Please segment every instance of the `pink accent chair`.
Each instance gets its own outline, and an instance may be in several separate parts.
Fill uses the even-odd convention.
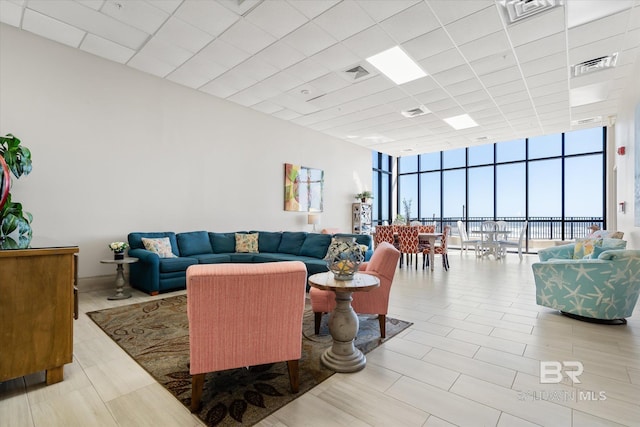
[[[400,252],[391,244],[387,242],[379,242],[370,260],[361,264],[359,268],[359,273],[374,275],[380,280],[380,286],[368,292],[353,292],[352,308],[359,313],[378,314],[381,339],[386,337],[386,329],[385,325],[390,291],[393,279],[400,256]],[[309,292],[314,316],[315,335],[319,334],[320,322],[323,314],[333,311],[336,305],[334,292],[311,288]]]
[[[190,370],[192,377],[192,391],[191,412],[197,411],[201,400],[205,376],[209,372],[287,361],[292,393],[297,393],[299,386],[299,361],[302,349],[302,327],[305,298],[307,272],[304,263],[297,261],[254,264],[214,264],[189,266],[186,272],[187,292],[187,311],[189,324]]]

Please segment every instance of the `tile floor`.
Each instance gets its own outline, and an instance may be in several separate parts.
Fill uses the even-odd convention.
[[[410,268],[398,269],[392,290],[389,315],[413,322],[413,326],[369,353],[367,368],[356,374],[337,374],[261,422],[260,426],[555,426],[640,426],[640,309],[626,326],[602,326],[576,321],[536,305],[531,267],[537,256],[526,256],[522,262],[512,253],[504,260],[480,259],[455,251],[450,256],[451,269],[446,273],[438,263],[434,272]],[[199,426],[200,422],[93,324],[83,313],[107,307],[149,300],[148,295],[135,291],[132,299],[115,302],[106,299],[111,289],[81,293],[81,317],[75,322],[74,361],[65,367],[64,382],[47,387],[43,385],[44,373],[38,373],[0,384],[0,427],[108,426]],[[540,361],[580,361],[585,366],[578,385],[565,378],[561,384],[540,384]]]

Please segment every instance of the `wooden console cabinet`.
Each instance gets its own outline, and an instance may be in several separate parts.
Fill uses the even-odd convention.
[[[46,384],[51,384],[62,381],[64,364],[72,362],[73,344],[73,324],[75,305],[74,285],[77,275],[77,246],[42,246],[32,245],[26,249],[0,249],[0,382],[44,370],[46,371]]]

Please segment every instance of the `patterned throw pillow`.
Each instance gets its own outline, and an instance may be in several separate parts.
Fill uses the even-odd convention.
[[[236,247],[236,252],[241,253],[258,253],[258,241],[259,233],[236,233],[235,235]]]
[[[582,239],[575,242],[574,253],[573,259],[582,259],[586,256],[590,256],[593,251],[595,246],[602,246],[602,239]]]
[[[177,256],[173,254],[170,241],[168,237],[162,238],[142,238],[142,242],[146,250],[157,253],[160,258],[176,258]]]

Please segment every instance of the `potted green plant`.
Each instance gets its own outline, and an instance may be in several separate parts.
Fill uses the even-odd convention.
[[[365,190],[364,192],[358,193],[354,196],[354,198],[359,199],[362,203],[366,203],[368,199],[374,199],[373,194],[371,191]]]
[[[29,212],[23,211],[21,203],[12,201],[10,190],[12,173],[17,180],[23,175],[28,175],[32,169],[31,153],[29,149],[21,145],[21,140],[11,134],[0,136],[0,156],[2,159],[2,174],[0,178],[0,241],[4,242],[5,247],[17,243],[8,236],[16,231],[19,244],[30,240],[32,235],[31,223],[33,218]]]

